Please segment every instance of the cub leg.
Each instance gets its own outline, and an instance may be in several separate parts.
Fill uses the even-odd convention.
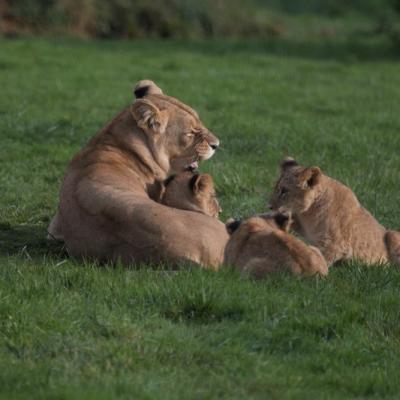
[[[328,265],[322,253],[317,247],[313,246],[309,246],[310,254],[311,255],[310,260],[307,271],[307,274],[313,275],[317,273],[322,276],[326,276],[328,273]]]

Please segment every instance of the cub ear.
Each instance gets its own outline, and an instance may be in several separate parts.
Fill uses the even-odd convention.
[[[242,221],[240,220],[236,220],[233,218],[229,218],[226,222],[225,224],[227,232],[231,235],[235,231],[238,229]]]
[[[132,105],[131,112],[139,127],[144,131],[148,133],[151,132],[160,134],[164,133],[168,122],[168,115],[166,111],[161,111],[156,107],[154,103],[147,99],[140,99],[135,101]]]
[[[133,89],[134,93],[134,94],[137,99],[142,98],[148,95],[153,94],[163,94],[162,90],[152,81],[150,80],[142,80],[138,82],[137,83]]]
[[[190,179],[189,183],[189,187],[191,191],[195,194],[197,194],[204,191],[213,186],[213,181],[212,177],[208,174],[194,174],[192,178]]]
[[[279,228],[280,229],[286,232],[288,232],[292,223],[291,213],[287,213],[279,212],[275,214],[274,218],[275,222]]]
[[[290,157],[286,157],[281,161],[280,166],[281,171],[284,171],[295,166],[297,166],[299,165],[297,161],[294,158]]]
[[[322,173],[319,167],[309,167],[304,170],[301,174],[299,178],[304,188],[312,188],[317,184],[318,184],[322,175]]]

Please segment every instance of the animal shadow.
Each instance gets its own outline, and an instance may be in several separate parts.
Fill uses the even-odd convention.
[[[22,256],[29,259],[42,258],[44,256],[62,260],[67,256],[67,253],[62,242],[50,241],[47,238],[47,231],[44,226],[23,224],[14,226],[8,223],[4,223],[0,222],[0,256]]]

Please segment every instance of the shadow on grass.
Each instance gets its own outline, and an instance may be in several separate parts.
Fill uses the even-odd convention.
[[[322,39],[307,41],[302,41],[278,39],[252,44],[246,47],[242,44],[239,48],[240,49],[256,52],[257,51],[282,57],[311,59],[312,60],[320,61],[328,60],[344,62],[353,61],[371,61],[394,60],[400,58],[400,53],[390,41],[373,39],[338,39],[333,38],[329,39]]]
[[[330,61],[349,62],[358,61],[375,62],[400,59],[400,45],[394,42],[387,36],[368,32],[357,32],[346,35],[334,35],[330,36],[312,35],[305,37],[277,37],[245,39],[173,39],[163,40],[159,39],[119,40],[114,39],[96,40],[88,42],[79,39],[66,36],[56,37],[48,37],[44,40],[52,45],[67,47],[104,50],[110,53],[118,52],[140,51],[145,58],[147,52],[150,58],[163,53],[167,55],[174,55],[181,51],[191,53],[199,53],[208,56],[215,56],[220,57],[226,55],[266,54],[290,58],[308,59],[318,61]],[[31,44],[39,39],[36,38],[20,37],[15,40]],[[15,68],[12,63],[0,62],[0,71]],[[182,67],[173,61],[166,65],[167,70],[178,70]],[[2,39],[8,42],[15,39]]]
[[[48,256],[57,259],[64,259],[67,255],[66,251],[63,244],[59,242],[53,242],[46,239],[47,233],[46,228],[35,225],[24,225],[12,226],[6,223],[0,223],[0,256],[22,256],[25,258],[32,259],[43,258],[43,256]]]
[[[117,46],[115,40],[96,41],[90,44],[102,49],[106,48],[111,51],[120,51],[134,46],[136,50],[153,53],[158,50],[171,54],[178,51],[197,53],[219,57],[232,54],[267,54],[281,57],[307,59],[325,61],[340,61],[338,62],[396,60],[400,59],[400,47],[395,45],[389,38],[381,35],[363,34],[355,34],[341,37],[334,36],[330,37],[290,38],[273,38],[244,40],[220,39],[196,40],[170,40],[164,41],[158,40],[118,41]],[[63,43],[73,44],[76,40],[64,39]],[[169,69],[179,69],[179,65],[172,63]]]
[[[227,320],[239,321],[243,319],[244,314],[244,310],[233,307],[229,307],[218,305],[217,302],[211,302],[205,303],[201,301],[196,302],[194,301],[183,301],[183,304],[171,306],[171,307],[163,312],[164,317],[176,323],[180,323],[182,322],[190,324],[205,324],[218,323]]]

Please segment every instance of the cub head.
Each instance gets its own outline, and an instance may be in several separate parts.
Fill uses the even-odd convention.
[[[280,230],[286,232],[288,232],[292,224],[291,214],[286,212],[271,212],[259,215],[248,219],[244,221],[236,220],[231,218],[227,220],[226,225],[227,232],[231,235],[235,234],[238,235],[248,235],[256,233],[263,231],[269,231]]]
[[[190,172],[184,172],[177,175],[173,175],[164,182],[164,191],[161,202],[165,205],[176,208],[187,210],[200,212],[213,217],[218,218],[218,213],[222,211],[219,204],[216,194],[213,180],[211,176],[207,174],[201,174]]]
[[[296,213],[301,213],[307,211],[321,192],[322,188],[322,173],[319,167],[305,167],[300,165],[292,158],[286,158],[281,162],[280,169],[280,175],[274,187],[270,202],[270,208],[276,210],[287,210]]]
[[[137,125],[145,134],[149,145],[155,158],[169,170],[171,169],[177,172],[183,171],[188,167],[197,168],[197,161],[206,160],[212,157],[219,145],[219,139],[203,125],[196,111],[173,97],[166,96],[154,82],[146,80],[137,83],[134,89],[136,99],[131,106],[131,113]]]

